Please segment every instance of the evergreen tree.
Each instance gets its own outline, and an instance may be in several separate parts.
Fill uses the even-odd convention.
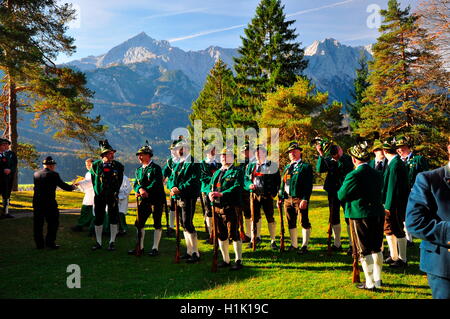
[[[85,88],[86,81],[83,74],[67,69],[57,69],[53,62],[59,53],[72,54],[75,50],[74,39],[65,34],[68,28],[67,23],[74,19],[75,13],[70,4],[61,4],[55,0],[8,0],[0,2],[0,68],[4,73],[3,101],[6,123],[5,136],[12,141],[11,149],[17,153],[18,148],[17,115],[18,107],[26,103],[26,111],[35,113],[35,119],[44,119],[46,124],[54,127],[57,132],[55,136],[61,138],[65,137],[78,139],[87,146],[90,140],[103,133],[104,128],[99,125],[99,117],[92,119],[87,117],[93,105],[87,101],[93,94]]]
[[[301,74],[308,62],[304,59],[304,50],[300,48],[300,43],[295,41],[297,37],[294,30],[291,26],[295,20],[287,21],[280,0],[261,0],[256,10],[255,16],[245,30],[245,36],[241,37],[242,45],[238,50],[239,56],[235,61],[236,80],[239,90],[239,98],[233,106],[233,121],[236,126],[255,127],[256,123],[254,118],[261,110],[261,102],[264,98],[264,93],[273,92],[280,86],[290,87],[296,80],[296,76]]]
[[[298,80],[290,87],[279,87],[277,91],[266,94],[267,99],[262,103],[262,112],[258,122],[259,127],[272,128],[279,128],[279,134],[280,150],[286,149],[289,143],[294,140],[299,142],[303,146],[304,150],[305,159],[312,162],[316,153],[309,145],[310,141],[317,136],[327,137],[339,142],[344,133],[342,126],[343,117],[341,113],[342,109],[342,104],[337,102],[328,103],[328,93],[318,92],[313,84],[307,79],[303,77],[298,77]]]
[[[234,81],[234,77],[232,72],[223,61],[219,58],[207,77],[203,88],[197,100],[192,103],[192,112],[189,116],[191,124],[191,130],[195,120],[201,120],[203,129],[214,128],[219,128],[225,136],[225,130],[230,125],[231,113],[231,100],[235,97],[236,91],[236,87]]]
[[[423,40],[426,32],[419,27],[416,16],[411,15],[409,7],[402,10],[396,0],[389,0],[388,9],[380,11],[384,19],[379,31],[381,35],[373,48],[374,56],[374,61],[370,63],[369,87],[365,91],[366,98],[362,101],[367,104],[360,109],[359,114],[361,119],[355,132],[363,136],[370,136],[374,132],[378,132],[382,138],[402,133],[411,136],[418,147],[436,163],[442,160],[444,154],[435,152],[443,148],[438,145],[445,143],[445,135],[449,131],[448,100],[448,86],[442,86],[435,76],[429,76],[432,68],[435,72],[442,69],[442,64],[433,52],[432,42]]]
[[[363,51],[361,55],[358,62],[358,67],[356,70],[356,77],[354,81],[354,91],[350,94],[354,100],[354,102],[348,104],[348,112],[350,120],[350,126],[352,130],[355,130],[360,119],[359,111],[366,103],[363,102],[365,90],[369,85],[368,78],[369,72],[367,59]]]

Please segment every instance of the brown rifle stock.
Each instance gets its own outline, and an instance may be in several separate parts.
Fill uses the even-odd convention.
[[[352,283],[360,283],[360,271],[358,265],[359,254],[357,248],[356,241],[356,237],[354,225],[354,220],[353,222],[350,218],[349,222],[350,230],[351,230],[352,250],[353,262],[352,266],[353,270],[352,275]]]
[[[175,214],[176,224],[176,246],[175,263],[179,263],[180,261],[180,241],[179,222],[179,216],[177,203],[175,198],[174,203]]]
[[[284,252],[285,250],[285,237],[284,233],[285,231],[284,227],[283,212],[283,202],[282,200],[278,200],[277,203],[277,207],[279,211],[280,215],[280,224],[281,228],[280,243],[280,252]]]
[[[215,208],[214,204],[212,204],[212,224],[213,244],[213,258],[211,271],[213,272],[217,272],[218,262],[218,245],[217,226],[217,220]]]
[[[244,229],[243,213],[243,209],[242,207],[238,207],[237,209],[236,207],[237,218],[239,224],[240,234],[240,239],[243,241],[245,238],[246,237]]]

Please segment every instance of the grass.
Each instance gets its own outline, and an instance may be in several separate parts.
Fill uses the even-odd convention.
[[[127,218],[130,233],[117,239],[117,250],[113,252],[103,250],[94,252],[89,249],[95,241],[85,233],[74,233],[69,230],[76,222],[78,215],[61,215],[57,241],[61,248],[55,251],[35,249],[32,237],[32,218],[19,218],[0,221],[0,298],[187,298],[226,299],[231,298],[256,299],[431,299],[431,293],[424,273],[418,269],[419,258],[418,239],[415,247],[408,250],[408,268],[404,270],[394,270],[383,266],[383,278],[384,286],[379,293],[360,291],[351,283],[351,258],[344,253],[326,255],[326,244],[328,212],[326,193],[322,191],[314,191],[311,203],[310,216],[312,227],[310,254],[302,256],[286,252],[282,254],[270,250],[267,223],[263,218],[263,243],[261,248],[254,252],[244,246],[243,257],[245,268],[237,272],[219,269],[217,273],[211,273],[212,247],[204,243],[205,233],[199,203],[194,220],[200,239],[201,262],[194,265],[184,263],[174,264],[175,238],[162,237],[160,247],[161,255],[153,259],[146,255],[139,258],[126,255],[127,250],[133,248],[135,241],[134,229],[135,209],[130,208]],[[82,194],[78,193],[58,192],[59,207],[74,208],[81,206]],[[68,289],[65,282],[70,274],[65,271],[70,264],[78,264],[81,269],[81,289]],[[31,192],[18,192],[13,195],[14,211],[30,209]],[[151,248],[153,238],[151,217],[147,223],[146,248]],[[343,231],[343,247],[348,248],[347,232]],[[230,244],[230,256],[234,260],[234,252]],[[279,215],[276,215],[277,228],[279,231]],[[182,240],[182,254],[186,250]],[[104,244],[109,239],[104,236]],[[364,280],[362,269],[360,278]],[[288,237],[287,228],[284,236]]]

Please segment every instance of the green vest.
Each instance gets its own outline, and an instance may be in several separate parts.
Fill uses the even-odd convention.
[[[338,191],[338,197],[340,201],[345,202],[345,207],[344,211],[345,217],[354,219],[380,216],[384,216],[384,208],[382,202],[382,198],[383,178],[382,173],[372,168],[367,164],[361,164],[358,168],[347,174],[342,186]]]
[[[221,179],[220,185],[217,185],[219,176],[221,171],[220,169],[216,171],[212,177],[209,185],[209,189],[208,193],[214,191],[215,186],[221,186],[217,191],[221,192],[224,196],[220,198],[220,204],[222,207],[230,205],[231,206],[240,206],[241,204],[243,181],[243,171],[238,166],[232,165],[224,173]]]
[[[311,165],[302,161],[297,165],[295,166],[292,172],[288,178],[288,174],[291,164],[288,164],[285,168],[281,177],[281,185],[279,191],[279,199],[285,199],[289,197],[299,198],[303,200],[309,200],[312,193],[313,185],[313,170]],[[289,190],[290,194],[288,195],[285,190],[285,184],[288,180]]]
[[[135,176],[134,189],[136,193],[139,193],[139,189],[142,188],[147,191],[150,201],[154,203],[164,202],[165,198],[165,195],[163,183],[163,179],[161,167],[152,161],[149,165],[144,168],[142,166],[136,169]]]
[[[92,182],[95,194],[96,195],[100,195],[106,191],[110,194],[118,194],[122,183],[124,171],[124,166],[120,162],[113,160],[110,167],[105,168],[102,160],[98,160],[92,163],[92,167],[90,171],[92,178]],[[106,179],[108,175],[110,178]]]

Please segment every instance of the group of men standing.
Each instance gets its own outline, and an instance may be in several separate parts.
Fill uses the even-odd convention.
[[[162,233],[161,219],[165,204],[170,207],[170,230],[175,228],[175,220],[180,220],[186,245],[186,253],[180,258],[194,264],[200,260],[197,232],[193,221],[197,199],[200,197],[206,229],[210,235],[209,244],[216,235],[223,260],[218,267],[236,270],[243,268],[242,255],[242,245],[247,242],[250,248],[256,249],[261,242],[262,209],[265,215],[270,235],[270,247],[275,250],[279,249],[276,240],[276,224],[274,216],[274,200],[278,195],[278,203],[286,213],[291,244],[288,250],[303,254],[307,253],[312,228],[308,214],[313,186],[313,167],[302,159],[303,148],[296,142],[291,142],[284,154],[290,159],[280,175],[278,164],[267,159],[267,149],[262,145],[257,145],[254,153],[247,142],[240,151],[246,160],[242,163],[236,163],[236,151],[230,147],[220,150],[218,161],[215,147],[206,147],[206,157],[198,163],[190,153],[190,144],[181,137],[170,145],[171,155],[162,169],[152,160],[153,151],[148,143],[139,149],[136,155],[141,166],[135,172],[134,191],[138,200],[136,221],[137,237],[136,247],[127,253],[139,256],[144,253],[145,224],[149,216],[153,216],[155,232],[150,256],[159,256],[159,244]],[[327,173],[324,188],[328,194],[330,228],[334,236],[333,251],[342,251],[340,217],[340,207],[344,209],[350,247],[348,253],[358,256],[365,274],[365,283],[358,286],[363,289],[375,290],[382,285],[381,272],[383,261],[391,267],[407,267],[407,245],[413,242],[405,227],[405,215],[409,194],[419,172],[429,170],[426,158],[412,153],[412,142],[405,135],[382,141],[377,140],[372,143],[362,142],[350,147],[347,154],[334,142],[325,138],[318,138],[314,140],[319,157],[316,168],[317,173]],[[92,250],[102,249],[101,236],[106,206],[111,224],[111,238],[107,250],[114,250],[118,219],[117,196],[123,177],[124,166],[113,159],[115,151],[106,140],[101,142],[101,159],[93,162],[90,171],[95,194],[94,201],[96,243]],[[384,233],[389,249],[389,257],[382,259]],[[71,191],[75,186],[70,186],[55,178],[54,185]],[[42,172],[35,173],[35,197],[39,195],[39,182]],[[230,263],[229,246],[232,241],[235,254],[235,263]],[[297,224],[300,219],[302,242],[299,246]],[[166,200],[164,181],[170,193],[170,206]],[[52,158],[47,158],[43,165],[52,165]],[[35,236],[38,248],[42,246],[42,240]],[[48,240],[47,245],[54,246],[54,236]]]

